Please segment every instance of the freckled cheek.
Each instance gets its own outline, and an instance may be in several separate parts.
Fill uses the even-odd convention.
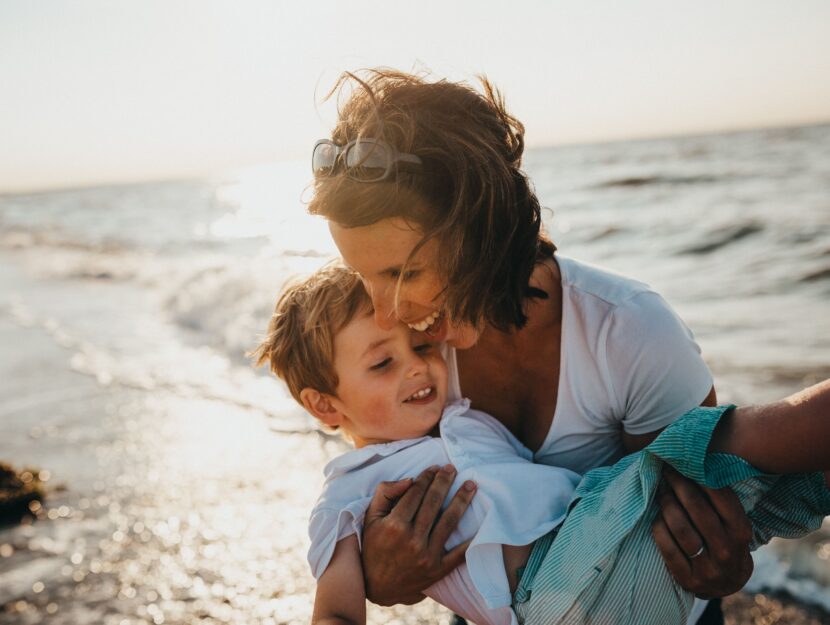
[[[398,408],[397,402],[393,394],[386,385],[374,388],[370,387],[368,388],[364,387],[364,392],[362,396],[362,406],[361,410],[363,418],[369,423],[376,425],[387,425],[390,413],[394,413]]]
[[[400,300],[406,302],[425,308],[434,308],[436,304],[436,298],[441,289],[435,288],[429,284],[422,286],[402,288]]]
[[[448,385],[448,369],[446,363],[440,354],[436,354],[430,364],[431,373],[438,389],[438,390],[442,395],[442,400],[446,401]]]

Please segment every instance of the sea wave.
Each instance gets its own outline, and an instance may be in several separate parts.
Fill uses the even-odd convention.
[[[697,255],[710,254],[726,246],[757,234],[763,232],[765,228],[763,224],[755,222],[729,226],[712,231],[706,232],[701,235],[702,242],[683,249],[678,252],[680,254],[688,254]]]
[[[718,176],[702,174],[691,175],[654,174],[656,175],[635,176],[616,178],[601,182],[594,187],[599,188],[616,188],[621,187],[625,188],[640,187],[655,185],[679,185],[710,184],[725,179],[725,176]]]

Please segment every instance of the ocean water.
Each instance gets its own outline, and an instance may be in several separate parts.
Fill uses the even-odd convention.
[[[305,214],[310,168],[305,162],[267,165],[208,180],[154,183],[0,196],[0,320],[21,362],[32,344],[43,344],[38,353],[58,352],[66,363],[61,386],[37,382],[39,391],[16,395],[0,406],[0,423],[12,435],[0,437],[0,459],[33,459],[72,480],[68,490],[106,491],[59,442],[102,440],[114,446],[141,423],[136,411],[109,407],[106,428],[76,413],[71,425],[54,427],[55,449],[43,445],[50,432],[43,415],[95,392],[172,398],[212,406],[208,411],[256,415],[273,434],[323,452],[307,470],[317,472],[338,444],[320,438],[310,420],[265,371],[254,371],[245,355],[263,333],[280,285],[290,276],[311,272],[336,254],[324,223]],[[694,332],[713,371],[720,401],[739,403],[771,401],[830,375],[830,125],[530,150],[524,163],[545,208],[546,228],[563,253],[645,281],[666,297]],[[776,541],[758,553],[750,589],[784,591],[830,612],[830,524],[807,541]],[[15,566],[37,579],[66,576],[66,568],[39,569],[43,549],[30,550],[33,528],[0,535],[14,550]],[[277,623],[306,614],[289,598],[298,596],[281,576],[274,576]],[[93,530],[67,512],[60,535],[67,546]],[[301,512],[275,522],[300,542],[305,529]],[[30,600],[40,616],[55,614],[67,600],[58,590],[50,602]],[[20,376],[25,386],[55,364],[34,362]],[[0,605],[17,605],[29,590],[0,594]],[[11,560],[0,558],[0,581],[12,581]],[[293,491],[280,495],[297,509],[308,503]],[[118,505],[135,500],[136,478]],[[32,528],[61,521],[58,517],[39,520]],[[159,622],[145,608],[144,622]],[[120,613],[114,608],[104,615],[114,620]],[[144,437],[135,446],[154,445]],[[103,506],[112,521],[111,502]]]

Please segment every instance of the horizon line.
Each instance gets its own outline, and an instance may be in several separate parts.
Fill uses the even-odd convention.
[[[300,158],[285,158],[271,161],[254,160],[228,166],[222,169],[208,170],[199,173],[189,174],[184,173],[159,176],[137,176],[111,180],[104,177],[97,181],[83,181],[76,184],[69,184],[57,182],[53,184],[48,183],[34,187],[0,187],[0,197],[25,196],[125,186],[203,181],[212,178],[251,168],[290,162],[299,162]],[[537,151],[585,146],[597,146],[624,143],[632,143],[723,135],[734,135],[769,130],[779,130],[799,128],[813,128],[830,125],[830,117],[820,120],[742,127],[733,127],[695,131],[682,131],[657,134],[646,134],[604,139],[540,143],[527,145],[527,151]]]

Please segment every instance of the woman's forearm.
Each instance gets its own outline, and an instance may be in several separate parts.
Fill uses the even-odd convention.
[[[714,433],[708,451],[730,453],[742,457],[761,471],[780,474],[801,472],[824,471],[830,469],[830,379],[820,383],[773,404],[737,408],[730,414],[724,416]]]

